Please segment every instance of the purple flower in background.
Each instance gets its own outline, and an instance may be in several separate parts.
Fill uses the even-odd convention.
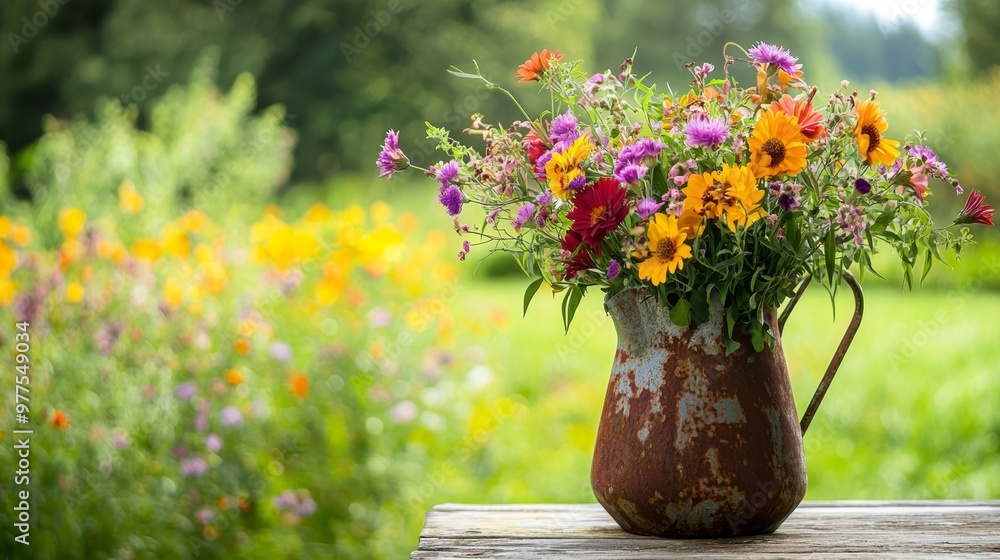
[[[398,132],[390,129],[387,133],[385,141],[376,163],[380,171],[379,178],[389,178],[394,173],[405,169],[409,167],[409,160],[400,149],[398,143]]]
[[[638,183],[646,174],[648,172],[648,168],[644,165],[632,164],[634,165],[629,165],[615,171],[615,179],[622,183],[630,185]]]
[[[271,354],[277,361],[287,362],[291,360],[292,354],[291,347],[286,343],[281,341],[277,341],[271,344],[270,349]]]
[[[275,500],[275,507],[280,511],[286,511],[301,517],[306,517],[312,515],[317,509],[316,504],[307,490],[302,489],[297,492],[287,490],[281,493]]]
[[[782,47],[761,42],[756,46],[749,49],[748,54],[753,58],[755,62],[763,64],[773,64],[790,75],[794,74],[796,70],[796,63],[798,59],[790,54],[790,51]]]
[[[235,406],[227,406],[221,411],[219,416],[221,423],[225,426],[239,426],[243,424],[243,415]]]
[[[607,278],[612,279],[616,278],[620,272],[620,264],[615,260],[611,260],[608,266],[607,273]]]
[[[461,213],[464,198],[458,187],[446,183],[442,183],[438,199],[441,204],[445,207],[449,216],[456,216]]]
[[[195,456],[185,459],[180,462],[179,469],[182,475],[188,477],[196,477],[201,476],[208,470],[208,464],[203,458]]]
[[[872,188],[870,182],[862,178],[855,179],[854,185],[857,191],[861,194],[869,194]]]
[[[561,151],[570,145],[579,138],[580,134],[577,128],[578,120],[568,109],[567,112],[555,118],[552,122],[549,133],[549,139],[554,145],[555,151]]]
[[[512,220],[511,225],[516,232],[520,231],[524,224],[532,220],[535,212],[535,206],[532,202],[527,202],[519,208],[516,217]]]
[[[654,198],[642,198],[637,203],[637,212],[644,221],[657,212],[663,206],[663,202],[659,202]]]
[[[307,495],[302,497],[295,511],[295,513],[301,517],[307,517],[315,513],[317,508],[316,504],[312,498]]]
[[[792,211],[800,207],[800,203],[795,195],[787,192],[785,192],[779,195],[778,201],[779,205],[786,211]]]
[[[210,434],[206,439],[205,444],[206,444],[206,448],[213,452],[218,452],[222,447],[222,440],[218,435],[214,434]]]
[[[128,447],[128,443],[129,443],[127,435],[124,430],[119,428],[115,430],[112,435],[111,440],[113,447],[118,450],[122,450]]]
[[[212,521],[214,517],[214,514],[210,508],[206,507],[202,507],[195,515],[195,519],[201,524],[206,525]]]
[[[459,171],[459,164],[455,159],[448,162],[435,169],[435,179],[440,182],[447,182],[456,178]]]
[[[114,345],[120,336],[123,330],[123,325],[119,322],[113,322],[109,324],[102,326],[95,335],[95,341],[103,356],[111,356]]]
[[[714,65],[706,62],[700,66],[693,67],[693,71],[695,75],[702,76],[706,76],[711,73],[714,69]]]
[[[696,147],[700,146],[713,147],[722,143],[729,137],[729,129],[726,120],[722,118],[706,118],[702,117],[693,119],[685,125],[686,142],[689,146]]]
[[[185,401],[190,399],[197,394],[197,390],[193,383],[189,382],[185,382],[180,384],[175,391],[176,398],[180,400]]]

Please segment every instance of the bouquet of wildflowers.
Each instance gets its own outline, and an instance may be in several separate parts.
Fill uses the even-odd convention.
[[[521,82],[535,82],[551,99],[551,109],[536,117],[528,116],[505,127],[488,124],[477,114],[466,133],[483,139],[479,150],[454,140],[446,130],[428,124],[428,134],[449,159],[422,171],[440,182],[439,199],[466,240],[458,257],[464,259],[474,246],[511,253],[533,280],[525,294],[525,308],[543,281],[564,294],[563,319],[567,328],[587,287],[598,286],[610,297],[625,289],[643,289],[670,308],[670,319],[681,327],[706,321],[713,301],[724,308],[729,333],[737,322],[748,325],[756,350],[775,340],[762,311],[780,306],[806,274],[822,282],[833,295],[850,268],[877,275],[870,258],[881,248],[889,247],[901,260],[906,287],[927,274],[934,260],[942,260],[942,248],[958,252],[972,239],[966,224],[991,224],[993,211],[976,191],[950,226],[938,228],[927,211],[930,178],[941,180],[961,195],[964,189],[919,134],[902,142],[893,139],[875,91],[862,96],[845,81],[840,89],[822,98],[804,79],[800,63],[785,48],[761,43],[748,50],[727,43],[721,73],[709,64],[688,64],[692,77],[688,88],[662,91],[632,73],[632,59],[624,60],[618,73],[584,74],[580,62],[568,63],[558,51],[536,53],[516,72]],[[384,178],[411,166],[398,144],[398,134],[390,130],[377,163]],[[729,71],[736,64],[747,64],[757,72],[753,87],[740,87]],[[521,109],[517,99],[507,90],[483,77],[477,68],[475,74],[452,70],[459,77],[474,79],[507,95]],[[462,211],[469,203],[482,207],[476,224],[462,223]]]

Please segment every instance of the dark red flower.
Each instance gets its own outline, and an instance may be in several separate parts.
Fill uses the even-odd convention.
[[[595,266],[592,256],[588,248],[583,242],[581,235],[574,230],[570,229],[561,241],[562,249],[566,251],[572,256],[564,261],[566,268],[566,279],[572,279],[576,277],[579,272],[592,268]]]
[[[525,137],[524,142],[524,149],[533,168],[541,156],[550,149],[545,140],[540,137],[535,129],[531,129]]]
[[[621,187],[616,179],[602,178],[592,185],[587,185],[576,194],[573,201],[575,208],[566,215],[572,222],[571,229],[579,233],[585,243],[594,249],[598,249],[605,236],[619,226],[628,214],[628,208],[626,202],[626,189]]]
[[[992,217],[995,209],[985,203],[985,197],[978,191],[973,191],[970,195],[965,206],[958,216],[955,221],[956,224],[969,224],[973,223],[993,226]]]

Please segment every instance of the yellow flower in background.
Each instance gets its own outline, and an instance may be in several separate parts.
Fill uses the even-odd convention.
[[[187,212],[175,221],[176,225],[183,230],[193,233],[200,233],[209,223],[207,216],[200,210],[195,209]]]
[[[4,242],[0,241],[0,276],[5,277],[10,275],[16,267],[17,261],[17,254]]]
[[[760,178],[785,175],[795,176],[806,167],[807,147],[797,117],[767,108],[763,113],[755,125],[753,135],[748,142],[751,152],[751,167],[756,177]]]
[[[692,256],[691,247],[685,243],[687,234],[679,229],[677,217],[657,212],[651,219],[647,230],[649,254],[639,265],[639,279],[650,280],[654,287],[665,282],[668,276],[683,268],[683,261]]]
[[[390,206],[383,201],[377,201],[372,203],[369,210],[371,219],[375,223],[381,223],[389,221],[392,216],[392,210]]]
[[[133,244],[131,252],[137,258],[149,261],[154,262],[160,258],[162,254],[162,250],[158,241],[154,239],[147,238],[141,239]]]
[[[225,289],[228,283],[228,275],[224,266],[216,262],[210,262],[202,265],[202,285],[209,293],[216,294],[222,293]]]
[[[323,223],[330,219],[331,213],[327,206],[322,203],[318,202],[310,207],[306,212],[303,218],[303,222],[316,223]]]
[[[58,217],[58,226],[64,237],[68,239],[75,238],[82,231],[86,218],[86,214],[81,210],[74,208],[68,208],[60,211]]]
[[[85,287],[79,282],[75,281],[68,284],[65,290],[66,299],[70,302],[75,303],[82,301],[85,295]]]
[[[0,305],[5,306],[10,305],[17,293],[16,286],[12,281],[7,278],[0,278]]]
[[[590,138],[586,136],[581,136],[562,152],[554,153],[551,159],[546,164],[546,175],[550,189],[555,196],[563,200],[569,200],[572,196],[571,185],[582,187],[585,179],[582,167],[585,159],[590,156],[593,147]]]
[[[856,111],[858,116],[855,128],[855,133],[860,153],[870,165],[879,165],[892,166],[900,153],[898,149],[900,142],[883,137],[888,127],[885,117],[885,112],[881,110],[879,103],[870,99],[866,99],[858,104]]]
[[[411,212],[404,212],[400,215],[399,220],[400,228],[405,232],[412,232],[419,227],[419,222],[416,216]]]
[[[245,339],[241,338],[234,343],[234,352],[239,355],[246,355],[250,353],[251,347],[249,341]]]
[[[168,278],[165,284],[162,293],[163,300],[170,308],[175,309],[180,308],[184,301],[184,288],[176,278]]]
[[[121,211],[127,214],[135,214],[142,210],[144,206],[144,199],[136,189],[133,183],[126,179],[119,187],[118,191],[119,207]]]
[[[12,225],[12,221],[6,216],[0,216],[0,239],[6,239],[10,232]]]
[[[161,232],[162,242],[161,246],[164,253],[172,255],[179,258],[186,258],[190,255],[192,247],[192,241],[188,231],[176,223],[165,226]]]
[[[356,204],[353,204],[343,211],[341,215],[341,220],[352,225],[359,225],[364,222],[366,215],[362,207]]]
[[[265,216],[263,220],[253,225],[251,232],[251,237],[254,244],[253,253],[254,260],[261,264],[272,264],[282,270],[287,269],[301,262],[309,260],[316,256],[322,248],[320,243],[313,233],[303,228],[295,228],[270,214]]]
[[[349,269],[349,263],[342,260],[342,256],[335,253],[330,256],[323,266],[323,274],[322,279],[316,284],[316,298],[321,305],[331,305],[339,301],[343,293],[347,283],[347,273]]]

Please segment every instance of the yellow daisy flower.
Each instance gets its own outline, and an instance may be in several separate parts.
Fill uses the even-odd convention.
[[[691,176],[683,191],[685,195],[684,208],[680,221],[681,228],[688,230],[689,237],[696,237],[704,226],[704,219],[718,219],[724,216],[726,224],[731,231],[736,231],[736,225],[746,226],[766,215],[760,204],[765,192],[757,187],[757,180],[750,167],[724,164],[720,170]]]
[[[552,158],[546,163],[546,175],[550,189],[554,195],[562,200],[569,200],[572,195],[570,184],[574,182],[583,180],[584,174],[581,168],[585,159],[591,154],[592,146],[589,137],[582,136],[562,152],[553,154]]]
[[[692,256],[691,248],[685,242],[688,233],[679,229],[677,217],[657,212],[651,219],[647,230],[649,253],[649,257],[642,261],[638,267],[640,279],[649,280],[655,286],[665,282],[668,275],[682,269],[684,260]]]
[[[882,137],[888,126],[879,104],[873,100],[868,99],[861,102],[857,107],[858,120],[855,129],[855,133],[860,152],[871,165],[880,165],[891,166],[900,154],[898,148],[901,142]]]
[[[751,151],[751,167],[756,178],[784,175],[795,176],[806,167],[807,148],[797,118],[769,108],[763,112],[755,126],[753,135],[748,141]]]

